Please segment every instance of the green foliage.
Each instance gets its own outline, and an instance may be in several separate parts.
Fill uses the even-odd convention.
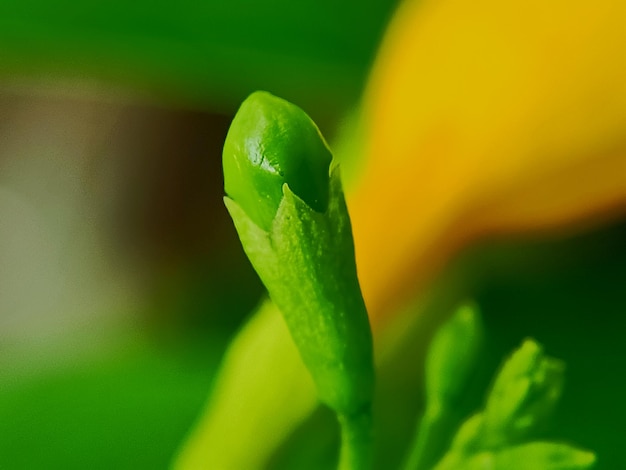
[[[355,97],[392,2],[359,3],[352,1],[329,6],[306,1],[291,9],[292,2],[236,2],[170,3],[106,1],[83,3],[74,1],[6,0],[0,7],[0,43],[3,77],[28,76],[97,78],[117,84],[130,85],[144,94],[192,106],[230,112],[247,92],[259,87],[280,91],[318,113],[328,111],[334,115]],[[566,410],[559,422],[570,439],[590,443],[601,453],[605,468],[622,468],[624,461],[620,451],[621,425],[625,417],[621,399],[626,385],[619,371],[623,370],[624,255],[623,228],[618,243],[608,244],[604,233],[595,233],[571,253],[556,242],[528,254],[515,245],[502,259],[513,279],[491,272],[478,303],[491,313],[497,336],[509,348],[521,335],[532,333],[559,351],[559,357],[567,357],[571,378]],[[22,384],[13,391],[4,378],[0,388],[2,448],[0,466],[11,468],[125,468],[161,468],[198,408],[208,387],[210,372],[200,354],[194,378],[181,374],[178,365],[171,369],[159,358],[130,372],[113,357],[110,367],[98,363],[83,367],[66,376],[45,379],[31,387]],[[554,444],[521,444],[501,452],[478,453],[466,460],[475,464],[507,461],[511,468],[538,468],[524,463],[523,457],[545,455],[554,460],[568,453]],[[252,442],[261,446],[274,430],[244,436],[221,429],[220,441],[213,442],[213,453],[223,450],[249,452]],[[248,377],[258,355],[250,352],[238,371]],[[546,258],[559,258],[552,270],[546,270]],[[276,378],[278,371],[268,368],[267,375]],[[515,261],[521,252],[530,261]],[[246,337],[250,351],[255,351],[253,341]],[[527,272],[529,266],[540,269],[538,273]],[[481,419],[466,422],[480,427]],[[194,399],[183,395],[193,389]],[[407,417],[400,412],[395,422]]]
[[[471,377],[476,371],[483,344],[483,329],[479,313],[474,305],[467,304],[460,307],[449,321],[444,324],[435,335],[428,350],[425,367],[426,409],[417,429],[413,445],[406,464],[406,470],[431,468],[445,449],[449,437],[457,423],[457,414],[467,390]]]
[[[561,395],[564,369],[562,362],[545,355],[541,347],[532,340],[525,340],[504,364],[498,373],[487,398],[484,410],[467,419],[456,433],[447,451],[436,466],[434,470],[470,470],[486,468],[497,470],[582,470],[590,468],[595,464],[595,454],[580,450],[568,444],[534,440],[544,430]],[[467,348],[475,336],[477,316],[466,322],[466,328],[459,328],[459,313],[437,334],[429,352],[429,357],[436,356],[446,357],[446,349],[451,358],[459,352],[459,358],[442,368],[442,361],[427,360],[427,391],[430,383],[439,383],[438,374],[443,376],[455,373],[461,378],[454,382],[453,390],[460,390],[467,381],[468,375],[475,367],[475,347]],[[430,469],[442,442],[450,442],[445,430],[440,426],[441,415],[445,415],[445,405],[447,401],[440,398],[439,390],[448,388],[431,386],[432,390],[427,393],[427,399],[436,402],[435,413],[430,412],[431,406],[427,403],[426,412],[406,470]],[[455,352],[455,344],[461,345],[461,349]],[[443,337],[456,340],[445,342]]]
[[[372,342],[367,315],[357,280],[350,223],[337,168],[331,171],[330,181],[323,179],[330,161],[327,148],[316,127],[300,109],[267,94],[257,93],[244,104],[235,118],[224,153],[224,166],[227,196],[225,201],[246,252],[284,318],[305,365],[313,377],[319,398],[337,413],[342,430],[342,447],[339,464],[340,470],[362,470],[371,466],[372,438],[371,408],[374,380]],[[450,321],[435,335],[426,359],[426,408],[406,465],[406,470],[439,470],[491,468],[535,468],[539,470],[585,470],[595,463],[595,456],[565,444],[532,440],[545,426],[561,394],[564,368],[561,362],[545,356],[541,346],[527,339],[502,367],[487,398],[485,409],[465,422],[452,440],[455,410],[459,408],[468,384],[477,367],[483,340],[481,320],[475,307],[468,305],[459,309]],[[314,184],[301,186],[312,170]],[[329,202],[316,208],[324,196]],[[291,186],[300,188],[298,195],[293,192]]]

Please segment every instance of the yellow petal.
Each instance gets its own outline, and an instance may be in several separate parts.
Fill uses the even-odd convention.
[[[365,167],[348,200],[352,216],[360,281],[375,324],[404,296],[427,282],[456,250],[479,235],[551,228],[626,212],[626,3],[621,0],[514,0],[420,0],[402,5],[385,39],[367,91],[364,105]]]

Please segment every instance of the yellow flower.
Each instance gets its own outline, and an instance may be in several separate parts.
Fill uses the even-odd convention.
[[[352,218],[360,280],[376,334],[380,337],[385,322],[410,295],[421,290],[459,248],[480,236],[562,227],[576,223],[588,223],[626,211],[626,3],[621,0],[419,0],[405,3],[398,12],[383,43],[363,104],[361,174],[354,180],[347,198]],[[314,389],[274,308],[267,303],[231,346],[206,413],[178,460],[176,468],[189,470],[212,465],[216,468],[263,468],[273,451],[316,407]]]
[[[460,246],[479,236],[560,227],[574,223],[591,222],[626,210],[626,3],[621,0],[539,0],[504,2],[493,0],[426,0],[404,3],[386,35],[364,102],[364,170],[349,196],[361,285],[375,324],[411,292],[423,285]]]

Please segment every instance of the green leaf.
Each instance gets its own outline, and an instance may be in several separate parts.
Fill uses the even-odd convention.
[[[218,469],[226,468],[257,469],[266,468],[270,457],[281,444],[316,407],[314,385],[299,356],[282,318],[274,304],[264,301],[229,346],[215,381],[214,388],[206,410],[181,448],[171,468],[178,470],[195,470],[208,467]],[[245,443],[245,453],[241,448]]]

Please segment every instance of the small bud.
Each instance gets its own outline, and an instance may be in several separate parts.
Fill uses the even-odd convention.
[[[255,223],[265,231],[269,231],[283,196],[283,184],[287,184],[291,190],[310,207],[317,212],[325,212],[328,203],[329,181],[329,167],[332,156],[317,127],[305,112],[297,106],[266,92],[252,93],[242,104],[231,125],[224,144],[223,159],[225,193],[238,204]]]
[[[501,442],[518,442],[545,425],[560,397],[563,384],[564,366],[562,362],[544,355],[541,347],[532,340],[526,340],[504,365],[495,382],[487,401],[485,412],[485,428],[489,445],[497,445]]]
[[[444,407],[455,409],[467,389],[467,382],[476,369],[476,365],[482,345],[483,332],[479,314],[473,305],[463,305],[455,314],[436,334],[429,348],[426,361],[426,396],[429,407],[437,408]]]
[[[445,446],[453,430],[451,426],[456,420],[455,416],[462,407],[463,398],[467,394],[468,384],[475,371],[482,346],[483,332],[479,313],[473,304],[464,304],[454,314],[436,333],[428,349],[425,362],[425,386],[426,410],[420,422],[414,443],[406,463],[406,469],[432,468],[438,458],[445,450]],[[454,468],[457,457],[455,450],[443,464],[443,468]],[[470,437],[464,436],[461,440],[471,440]],[[463,434],[468,434],[469,430],[465,428]],[[470,434],[475,433],[473,429]]]

